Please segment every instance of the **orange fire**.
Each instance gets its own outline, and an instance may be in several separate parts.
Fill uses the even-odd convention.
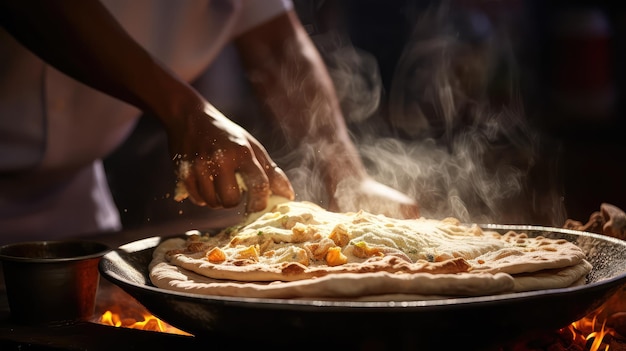
[[[621,310],[625,294],[622,292],[615,295],[599,308],[585,317],[560,330],[552,337],[544,338],[549,341],[542,343],[540,349],[524,347],[529,344],[536,344],[535,340],[525,340],[522,347],[516,347],[515,350],[531,350],[603,351],[626,351],[626,341],[619,331],[610,326],[619,323],[616,318],[622,315],[622,312],[615,313],[616,309]]]
[[[568,328],[572,332],[574,340],[577,344],[586,345],[589,351],[608,351],[610,346],[605,340],[608,335],[612,336],[616,335],[613,329],[606,326],[607,320],[601,317],[603,308],[601,308],[578,321],[572,323]]]
[[[190,334],[166,323],[150,313],[145,307],[117,286],[105,281],[101,283],[98,295],[95,314],[96,318],[93,322],[109,326],[144,330],[148,331],[161,332],[189,336]]]
[[[184,331],[178,329],[164,322],[147,312],[142,312],[144,320],[138,321],[133,318],[123,318],[118,314],[108,310],[100,317],[99,322],[101,324],[118,327],[123,327],[128,328],[145,330],[150,331],[163,332],[182,335],[192,335]]]

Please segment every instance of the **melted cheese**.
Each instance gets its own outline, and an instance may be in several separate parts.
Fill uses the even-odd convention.
[[[338,213],[327,211],[313,203],[305,202],[285,202],[275,206],[273,210],[264,214],[231,232],[231,241],[224,250],[235,253],[247,247],[257,247],[259,251],[257,261],[269,264],[283,262],[299,262],[307,265],[326,264],[325,259],[327,252],[340,250],[347,258],[347,262],[362,262],[370,255],[393,253],[409,259],[413,262],[420,260],[441,261],[455,257],[471,259],[487,252],[503,248],[506,242],[489,233],[484,233],[478,226],[464,226],[452,219],[441,220],[425,219],[396,219],[361,211],[357,213]],[[360,255],[356,255],[355,246],[358,247]]]

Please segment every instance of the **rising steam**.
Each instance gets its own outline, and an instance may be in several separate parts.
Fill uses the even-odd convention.
[[[416,23],[414,32],[398,62],[390,91],[384,93],[373,56],[346,43],[345,39],[333,50],[324,52],[344,113],[369,172],[378,181],[408,194],[419,202],[423,216],[431,218],[455,217],[465,222],[561,225],[566,217],[559,191],[557,165],[558,153],[528,123],[518,89],[513,55],[502,35],[480,14],[471,14],[474,28],[459,36],[458,23],[445,5],[425,13]],[[316,150],[305,145],[295,153],[287,153],[281,162],[295,166],[285,169],[298,193],[298,198],[324,204],[328,200],[321,189],[322,180],[313,170],[316,165]],[[490,90],[495,67],[507,66],[506,84],[500,82],[497,101]],[[348,199],[351,195],[350,188],[339,187],[336,197]]]

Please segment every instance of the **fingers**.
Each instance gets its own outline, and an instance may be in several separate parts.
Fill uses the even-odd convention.
[[[258,146],[253,144],[252,146],[260,165],[268,180],[271,194],[277,195],[292,200],[296,197],[291,183],[282,169],[277,166],[270,158],[268,154],[263,149]]]
[[[240,203],[242,190],[237,181],[233,164],[228,162],[223,162],[216,157],[209,159],[202,157],[192,161],[184,181],[190,199],[194,204],[203,206],[205,205],[211,208],[229,208],[234,207]]]
[[[248,213],[264,210],[272,193],[288,199],[295,198],[291,184],[282,170],[275,165],[262,145],[253,137],[239,127],[222,118],[209,119],[199,118],[191,121],[200,125],[204,122],[211,121],[209,130],[215,129],[210,136],[193,134],[191,138],[173,138],[170,148],[178,167],[177,171],[179,180],[175,199],[181,200],[188,197],[196,204],[208,206],[212,208],[234,207],[241,203],[243,189],[246,193]],[[243,188],[238,182],[238,174],[243,182]],[[184,152],[172,150],[189,150]]]
[[[204,206],[208,204],[204,201],[204,197],[199,190],[199,186],[195,174],[192,172],[190,172],[183,177],[185,178],[179,179],[179,184],[181,181],[184,186],[184,193],[179,197],[181,200],[187,197],[195,204],[199,206]]]
[[[420,217],[420,208],[416,201],[405,194],[370,178],[364,179],[345,179],[340,182],[334,195],[329,198],[329,208],[331,211],[348,212],[353,212],[361,210],[376,214],[382,214],[389,217],[407,219]]]
[[[240,202],[241,196],[241,191],[237,183],[233,171],[228,172],[233,167],[214,167],[214,162],[201,157],[197,159],[189,161],[185,160],[178,163],[177,174],[178,178],[174,200],[178,201],[182,201],[187,198],[195,204],[199,206],[207,206],[211,208],[234,207]]]
[[[249,157],[252,153],[248,151],[237,155],[247,155],[244,161],[236,162],[237,156],[216,155],[212,158],[200,157],[190,161],[183,161],[179,167],[179,185],[184,184],[183,190],[177,190],[177,197],[179,201],[187,197],[195,204],[212,208],[229,208],[237,206],[241,201],[243,192],[246,191],[246,212],[257,212],[265,209],[269,196],[273,193],[289,199],[294,199],[294,193],[291,184],[281,169],[277,167],[262,154],[259,159]]]
[[[174,200],[180,202],[188,198],[195,204],[199,206],[204,206],[206,204],[199,193],[195,175],[192,171],[192,163],[186,160],[182,160],[180,156],[176,156],[175,160],[177,180],[174,197]]]
[[[216,191],[214,182],[217,177],[215,170],[210,166],[209,162],[195,160],[192,166],[193,171],[190,175],[190,177],[195,178],[195,184],[197,188],[197,193],[209,208],[219,208],[223,206],[220,198]],[[191,195],[192,200],[195,198]],[[190,181],[189,183],[194,184]]]
[[[268,177],[272,194],[278,195],[290,200],[294,200],[295,196],[295,193],[292,186],[285,173],[279,167],[274,165],[267,170],[266,169]]]
[[[416,204],[406,204],[400,206],[400,218],[411,219],[415,219],[420,217],[420,209],[418,205]]]
[[[268,199],[271,194],[269,179],[261,166],[256,162],[248,164],[247,167],[240,169],[241,175],[247,189],[247,200],[246,211],[249,213],[261,211],[267,206]]]
[[[218,197],[223,207],[230,208],[237,206],[241,201],[243,189],[241,188],[234,169],[229,163],[228,165],[224,165],[217,170],[217,174],[214,178],[214,187]]]
[[[420,209],[417,203],[402,194],[398,195],[399,194],[388,194],[388,196],[380,202],[380,211],[387,216],[390,217],[405,219],[415,219],[420,217]]]

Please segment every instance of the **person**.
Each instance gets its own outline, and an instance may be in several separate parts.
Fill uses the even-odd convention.
[[[329,209],[339,211],[363,209],[403,217],[419,217],[419,208],[415,201],[402,193],[371,178],[362,162],[346,128],[331,81],[320,57],[301,25],[290,1],[179,1],[141,0],[129,2],[120,0],[42,1],[7,0],[0,3],[0,65],[3,79],[0,84],[0,234],[4,240],[54,239],[120,229],[119,214],[113,203],[101,160],[118,147],[133,129],[141,113],[157,119],[166,131],[169,149],[178,179],[177,194],[180,200],[188,197],[194,204],[214,209],[232,208],[244,201],[247,213],[264,209],[271,194],[294,200],[296,194],[289,180],[258,139],[223,114],[189,84],[207,68],[226,44],[232,41],[238,49],[242,63],[264,109],[281,129],[287,147],[311,149],[318,162],[315,169],[324,181]],[[342,201],[337,195],[337,188],[347,181],[357,201]]]

